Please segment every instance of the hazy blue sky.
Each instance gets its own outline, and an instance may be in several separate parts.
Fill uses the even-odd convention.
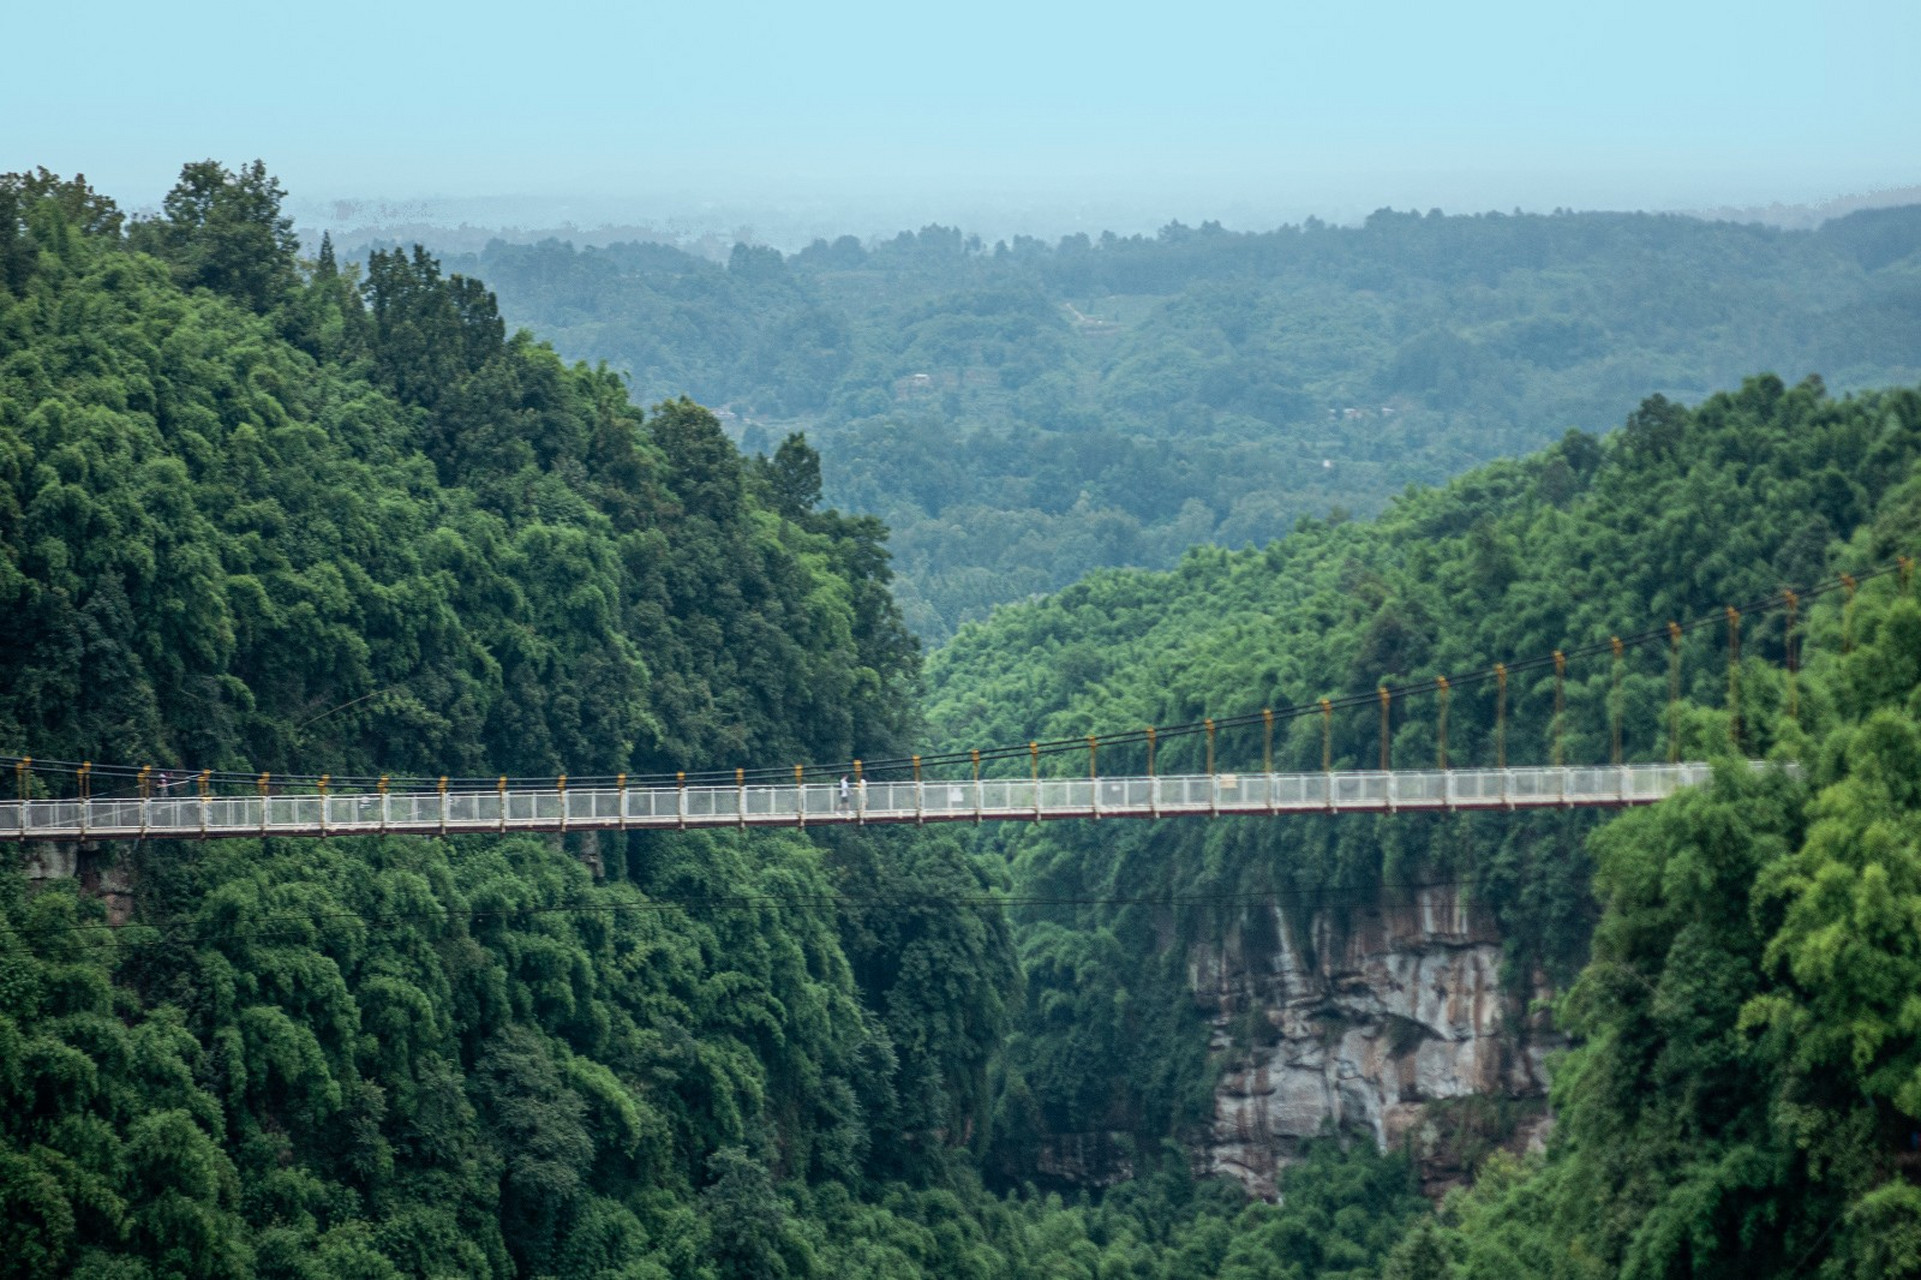
[[[1091,225],[1222,216],[1236,226],[1379,207],[1673,207],[1800,201],[1921,181],[1921,4],[1913,0],[1525,3],[992,3],[935,7],[873,2],[640,4],[350,3],[319,6],[109,0],[80,8],[12,0],[4,23],[12,53],[0,85],[0,167],[81,171],[130,204],[155,203],[185,159],[264,157],[296,198],[536,195],[574,200],[597,216],[761,207],[897,225],[994,208]]]

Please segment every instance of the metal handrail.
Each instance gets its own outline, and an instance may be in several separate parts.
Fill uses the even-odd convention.
[[[1383,812],[1554,807],[1622,807],[1652,803],[1709,777],[1709,764],[1689,762],[1491,769],[973,779],[971,785],[863,780],[856,805],[844,809],[819,785],[562,788],[487,791],[235,796],[81,798],[0,802],[0,842],[27,840],[212,839],[267,836],[284,837],[785,825],[827,823],[1139,818],[1325,812]]]

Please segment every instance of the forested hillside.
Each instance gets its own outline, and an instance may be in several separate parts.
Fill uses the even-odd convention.
[[[1921,823],[1921,615],[1911,582],[1892,574],[1798,615],[1799,674],[1789,697],[1783,611],[1747,618],[1742,631],[1740,754],[1800,762],[1801,780],[1728,768],[1708,791],[1609,822],[1592,815],[1486,815],[1033,826],[998,837],[1014,879],[1026,1001],[1004,1056],[1000,1136],[1014,1165],[1025,1134],[1129,1128],[1144,1136],[1204,1130],[1220,1065],[1194,1007],[1192,946],[1226,940],[1275,947],[1273,918],[1394,900],[1405,885],[1457,880],[1500,918],[1514,983],[1543,973],[1564,992],[1555,1016],[1578,1046],[1554,1068],[1556,1127],[1547,1155],[1523,1167],[1497,1155],[1480,1186],[1407,1241],[1389,1276],[1788,1274],[1921,1275],[1921,1196],[1914,1189],[1913,1133],[1921,1129],[1913,954]],[[1401,498],[1375,523],[1308,521],[1264,551],[1193,550],[1173,573],[1110,572],[963,630],[931,663],[929,712],[938,742],[1058,739],[1288,705],[1607,639],[1881,564],[1921,546],[1921,395],[1908,390],[1835,401],[1814,381],[1790,388],[1767,376],[1689,412],[1653,398],[1605,441],[1573,433],[1552,449]],[[1683,653],[1680,749],[1688,758],[1731,756],[1725,629],[1691,632]],[[1618,701],[1628,759],[1664,759],[1669,749],[1665,639],[1625,653]],[[1615,672],[1606,651],[1567,670],[1565,752],[1575,762],[1609,759]],[[1507,759],[1547,761],[1554,722],[1551,667],[1509,685]],[[1496,684],[1459,688],[1450,706],[1450,761],[1491,763]],[[1438,750],[1433,702],[1396,710],[1392,750],[1399,767],[1433,767]],[[1380,719],[1372,706],[1334,718],[1333,767],[1374,767]],[[1321,767],[1321,717],[1306,717],[1278,736],[1277,768]],[[1220,769],[1260,768],[1259,723],[1218,741]],[[1161,768],[1198,767],[1202,737],[1164,741]],[[1105,768],[1141,767],[1112,749]]]
[[[992,1065],[1021,985],[994,863],[945,836],[759,834],[137,845],[89,856],[130,897],[125,921],[82,881],[29,879],[26,849],[0,851],[0,1276],[1043,1277],[1128,1258],[1152,1274],[1195,1278],[1286,1257],[1369,1266],[1419,1205],[1400,1157],[1327,1146],[1290,1207],[1247,1206],[1235,1189],[1195,1183],[1177,1152],[1099,1207],[985,1190],[975,1164],[992,1135]],[[742,459],[704,409],[680,399],[641,413],[617,382],[504,329],[487,289],[417,253],[380,255],[357,283],[328,257],[300,263],[270,175],[190,164],[159,218],[134,223],[83,184],[42,173],[0,177],[0,753],[39,756],[29,786],[61,786],[55,761],[89,759],[268,771],[656,769],[898,751],[912,728],[918,654],[893,612],[879,522],[815,511],[818,461],[797,443],[765,462]]]
[[[933,641],[997,603],[1064,586],[1097,566],[1171,567],[1191,544],[1258,545],[1334,508],[1370,515],[1411,482],[1440,483],[1471,465],[1544,447],[1572,426],[1599,435],[1655,391],[1689,404],[1762,368],[1794,378],[1819,370],[1838,392],[1921,378],[1921,208],[1861,211],[1808,233],[1640,214],[1428,216],[1382,211],[1353,229],[1310,223],[1255,235],[1170,225],[1158,236],[984,245],[938,225],[865,246],[848,236],[792,255],[740,246],[725,266],[656,244],[494,246],[459,263],[499,288],[504,311],[576,357],[610,361],[649,399],[684,394],[730,409],[751,453],[800,427],[822,451],[828,500],[882,516],[892,526],[908,623]]]
[[[1799,775],[1726,769],[1712,787],[1612,822],[1560,814],[986,828],[970,838],[910,829],[146,844],[88,855],[128,896],[110,909],[95,879],[30,879],[28,850],[0,848],[0,1276],[1134,1278],[1174,1280],[1551,1275],[1921,1275],[1914,925],[1921,881],[1921,615],[1915,584],[1892,572],[1807,604],[1791,701],[1778,611],[1744,630],[1739,751],[1799,764]],[[0,177],[0,754],[41,758],[27,786],[62,786],[49,758],[270,772],[617,772],[834,761],[1225,716],[1587,642],[1888,562],[1921,546],[1921,393],[1900,389],[1840,398],[1764,375],[1690,410],[1652,397],[1605,439],[1584,435],[1395,500],[1377,521],[1308,518],[1260,550],[1194,549],[1169,572],[1113,571],[963,629],[926,672],[892,602],[883,524],[819,509],[819,456],[797,439],[749,459],[691,399],[635,408],[621,379],[509,331],[487,286],[416,251],[301,261],[266,170],[189,164],[158,218],[131,221],[82,183],[40,174]],[[1231,936],[1257,950],[1282,915],[1384,902],[1430,878],[1451,879],[1498,918],[1516,984],[1544,975],[1574,1046],[1553,1069],[1557,1126],[1545,1153],[1517,1162],[1480,1146],[1473,1187],[1433,1209],[1418,1193],[1417,1155],[1350,1132],[1309,1141],[1266,1204],[1193,1172],[1192,1144],[1225,1061],[1265,1033],[1249,1019],[1213,1051],[1185,967],[1191,947]],[[1704,628],[1683,651],[1682,749],[1731,757],[1724,641]],[[1659,646],[1626,655],[1620,698],[1628,756],[1664,756],[1669,672]],[[1607,758],[1613,672],[1604,660],[1568,670],[1568,756]],[[1509,758],[1547,755],[1554,691],[1540,668],[1508,690]],[[1040,1155],[1050,1137],[1107,1133],[1132,1176],[1098,1191]],[[1451,707],[1454,760],[1490,756],[1491,689],[1462,687]],[[1424,765],[1438,754],[1431,714],[1395,709],[1394,759]],[[1375,758],[1372,712],[1335,720],[1336,767]],[[1284,767],[1320,767],[1320,727],[1302,720],[1274,744]],[[1263,742],[1246,731],[1217,742],[1221,769],[1257,766]],[[1199,736],[1164,743],[1163,770],[1200,764]],[[1887,271],[1904,229],[1859,267]]]
[[[267,177],[194,169],[169,199],[165,219],[131,224],[84,188],[33,179],[9,189],[5,366],[0,368],[8,556],[0,564],[0,642],[16,675],[0,692],[0,738],[33,742],[43,754],[277,770],[324,757],[336,772],[653,771],[747,759],[845,756],[855,741],[900,741],[917,660],[891,606],[880,526],[782,502],[767,474],[743,460],[705,410],[674,400],[643,420],[612,373],[567,367],[546,347],[507,333],[489,292],[419,253],[376,255],[361,284],[342,276],[326,251],[302,280]]]

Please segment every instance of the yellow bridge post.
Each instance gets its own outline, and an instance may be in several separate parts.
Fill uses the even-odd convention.
[[[1088,734],[1086,738],[1089,754],[1089,771],[1092,818],[1096,821],[1101,817],[1097,762],[1098,735]]]
[[[1623,697],[1624,645],[1619,636],[1610,636],[1610,642],[1613,662],[1610,704],[1611,739],[1611,763],[1618,768],[1623,760],[1622,701]]]
[[[1496,769],[1506,770],[1506,724],[1508,669],[1504,663],[1497,662],[1494,667],[1497,683],[1495,737],[1496,757]]]
[[[1670,643],[1669,698],[1669,743],[1668,760],[1670,764],[1678,763],[1679,757],[1681,662],[1681,652],[1683,632],[1679,624],[1671,620],[1668,626]]]
[[[1157,731],[1154,726],[1149,726],[1145,729],[1147,748],[1147,773],[1149,780],[1149,801],[1150,815],[1154,818],[1159,819],[1159,787],[1156,778],[1156,753]]]
[[[1565,706],[1564,691],[1566,660],[1563,651],[1557,649],[1552,653],[1555,676],[1551,758],[1553,766],[1558,769],[1564,767],[1564,710]]]
[[[1029,741],[1030,771],[1033,792],[1034,814],[1034,821],[1038,823],[1041,819],[1042,804],[1041,791],[1038,769],[1039,746],[1037,741]]]
[[[1215,769],[1215,744],[1216,724],[1213,718],[1206,718],[1204,722],[1206,734],[1206,773],[1208,780],[1209,816],[1218,816],[1219,789],[1214,779]]]
[[[1384,773],[1391,771],[1391,690],[1383,683],[1378,690],[1380,709],[1380,770]]]

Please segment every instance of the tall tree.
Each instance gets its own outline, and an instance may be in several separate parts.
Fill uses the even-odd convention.
[[[163,200],[164,220],[137,224],[136,243],[168,259],[183,286],[208,288],[263,313],[287,298],[299,280],[294,263],[298,245],[290,219],[280,211],[285,193],[260,159],[231,172],[212,159],[184,165],[179,180]]]

